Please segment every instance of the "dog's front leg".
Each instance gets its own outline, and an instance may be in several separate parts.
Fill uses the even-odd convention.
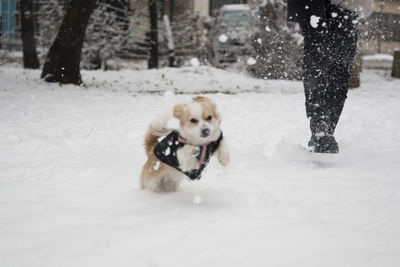
[[[217,157],[219,161],[222,166],[226,166],[229,163],[230,159],[229,150],[225,141],[225,139],[222,139],[216,152],[217,153]]]
[[[200,148],[196,146],[186,144],[186,145],[179,149],[178,149],[177,153],[177,157],[179,164],[179,168],[183,171],[185,172],[190,171],[194,169],[198,169],[200,166],[199,162],[197,158],[200,152]]]

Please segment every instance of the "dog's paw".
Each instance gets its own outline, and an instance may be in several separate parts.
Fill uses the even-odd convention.
[[[190,146],[191,148],[191,154],[195,157],[197,157],[200,153],[200,149],[201,151],[200,147],[196,146]]]
[[[180,149],[179,150],[181,155],[184,155],[186,157],[195,157],[199,155],[200,153],[200,147],[191,145],[186,145]]]
[[[225,153],[227,154],[219,154],[218,159],[220,164],[225,167],[226,166],[229,164],[230,159],[229,154]]]
[[[228,165],[230,160],[230,156],[228,148],[224,140],[222,140],[219,147],[217,151],[217,157],[221,165],[225,167],[226,166]]]
[[[179,149],[178,149],[177,153],[178,163],[179,161],[179,166],[182,171],[189,171],[194,169],[198,169],[200,166],[197,157],[198,156],[200,152],[200,148],[196,146],[189,145],[185,145],[185,146]]]

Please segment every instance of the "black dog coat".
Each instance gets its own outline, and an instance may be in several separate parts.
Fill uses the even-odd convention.
[[[179,163],[177,157],[177,149],[181,148],[187,144],[185,140],[178,135],[180,134],[176,131],[173,131],[168,135],[160,142],[155,146],[154,151],[157,158],[164,163],[174,168],[183,173],[193,180],[200,179],[202,172],[207,165],[211,157],[215,152],[218,148],[220,143],[223,138],[222,132],[217,140],[201,146],[199,146],[200,152],[197,158],[199,160],[200,168],[184,172],[179,167]]]

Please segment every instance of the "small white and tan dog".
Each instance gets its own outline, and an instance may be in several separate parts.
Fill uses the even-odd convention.
[[[229,152],[220,128],[221,118],[215,104],[209,98],[200,96],[194,98],[192,103],[184,104],[179,104],[175,105],[172,112],[156,118],[151,122],[145,138],[145,151],[148,158],[143,167],[140,179],[142,189],[148,189],[157,192],[172,192],[177,190],[181,181],[187,176],[192,179],[199,179],[202,171],[206,167],[211,156],[215,153],[221,165],[226,166],[229,161]],[[180,123],[178,129],[172,129],[168,127],[168,122],[174,116]],[[158,142],[160,137],[164,137],[162,141]]]

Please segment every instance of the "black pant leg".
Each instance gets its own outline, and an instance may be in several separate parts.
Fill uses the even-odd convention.
[[[335,129],[344,106],[349,87],[349,83],[351,78],[352,66],[356,50],[358,37],[358,23],[356,13],[333,6],[331,6],[329,12],[334,15],[329,18],[329,25],[328,23],[330,40],[329,53],[329,59],[327,63],[328,74],[327,79],[328,84],[327,91],[327,100],[330,105],[329,109],[330,125],[332,129],[332,134]]]
[[[356,49],[358,36],[358,23],[356,13],[343,9],[333,5],[328,5],[326,10],[327,14],[324,20],[319,22],[318,27],[313,27],[309,21],[305,21],[299,22],[303,32],[304,40],[303,78],[305,94],[306,116],[310,118],[310,125],[312,133],[321,132],[329,134],[333,134],[344,106],[347,95],[351,73],[352,65]]]
[[[321,124],[327,120],[329,116],[329,110],[330,106],[327,100],[327,62],[329,59],[329,40],[327,23],[324,21],[319,21],[318,25],[311,24],[309,20],[305,20],[299,22],[304,38],[303,76],[304,89],[305,93],[305,104],[307,117],[309,117],[311,122],[310,125],[313,134],[317,131],[327,131],[327,129],[316,129],[321,128]]]

